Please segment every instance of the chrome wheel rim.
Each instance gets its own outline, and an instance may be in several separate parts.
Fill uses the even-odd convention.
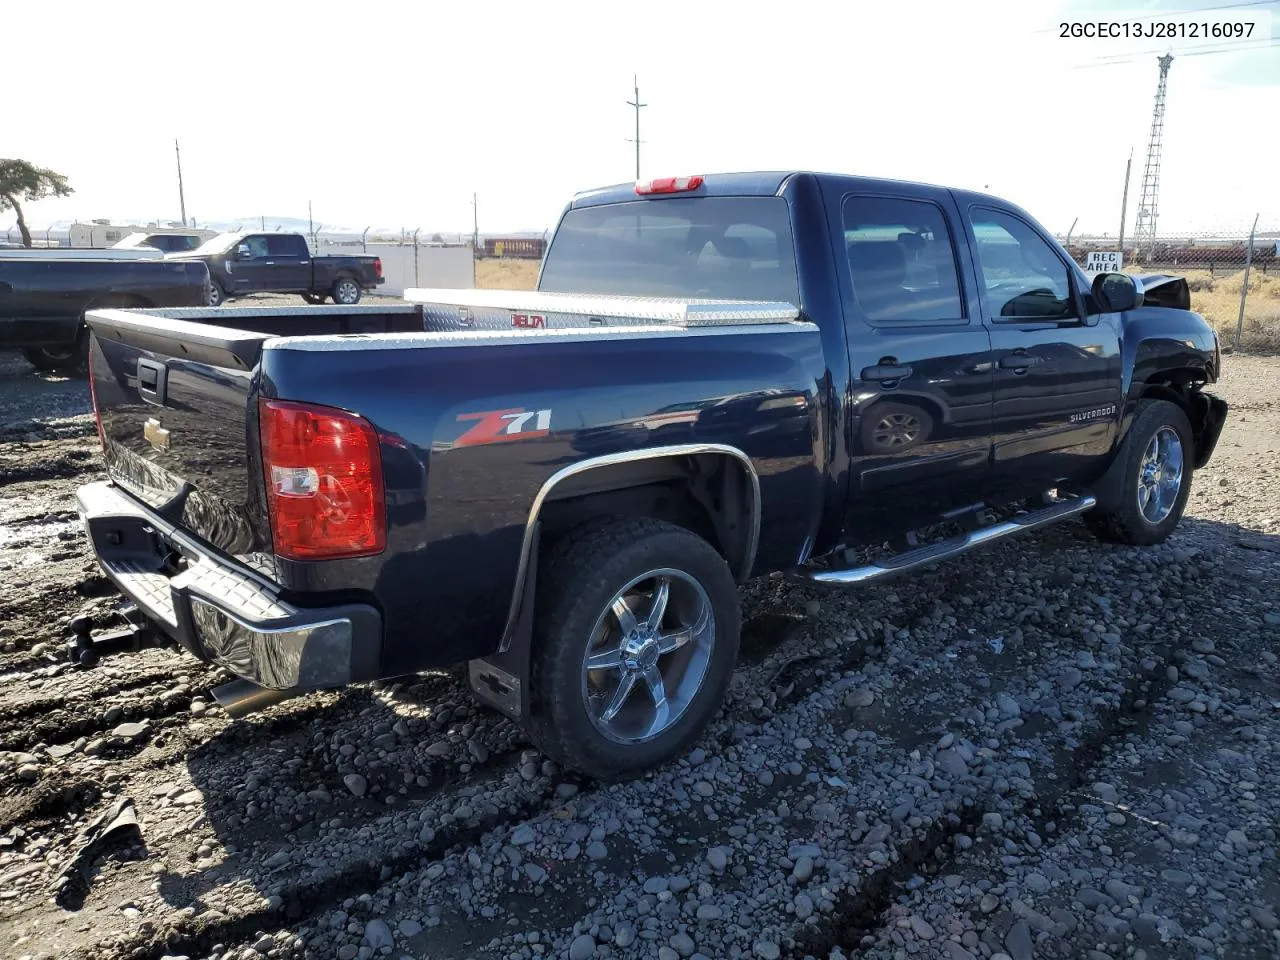
[[[358,295],[358,291],[354,283],[350,281],[345,281],[338,286],[338,297],[341,302],[345,304],[353,303]]]
[[[615,743],[636,744],[654,739],[675,724],[691,705],[707,676],[715,639],[715,619],[706,590],[686,572],[662,567],[639,575],[618,591],[598,617],[585,650],[581,678],[581,693],[588,716],[598,732]]]
[[[1137,498],[1139,510],[1149,523],[1158,524],[1168,517],[1174,508],[1181,489],[1184,472],[1184,457],[1182,443],[1176,431],[1169,426],[1162,426],[1153,436],[1145,449],[1139,468]]]
[[[873,433],[873,440],[876,446],[883,447],[905,446],[916,439],[920,431],[920,422],[915,415],[904,413],[887,414],[879,420]]]

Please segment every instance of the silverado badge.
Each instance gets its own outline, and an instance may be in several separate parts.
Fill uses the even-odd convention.
[[[155,418],[148,418],[145,422],[143,431],[145,439],[157,450],[162,452],[168,450],[170,442],[170,431],[162,426],[159,420]]]

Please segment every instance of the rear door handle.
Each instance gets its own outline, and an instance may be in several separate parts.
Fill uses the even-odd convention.
[[[908,378],[912,373],[912,367],[903,365],[889,364],[890,365],[881,364],[864,368],[861,372],[861,379],[869,381],[894,381]]]
[[[1011,369],[1024,371],[1035,363],[1036,359],[1024,353],[1014,353],[1000,358],[999,362],[999,366],[1004,369]]]

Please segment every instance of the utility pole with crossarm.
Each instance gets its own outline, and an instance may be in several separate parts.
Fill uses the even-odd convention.
[[[638,182],[640,178],[640,148],[641,144],[640,133],[640,109],[648,105],[641,102],[638,89],[638,78],[633,77],[635,98],[634,101],[626,101],[628,105],[634,108],[635,116],[635,136],[634,140],[636,155],[636,164],[635,177]]]

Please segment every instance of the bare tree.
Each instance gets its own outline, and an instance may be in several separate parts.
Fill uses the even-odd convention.
[[[50,197],[65,197],[74,192],[65,176],[46,168],[42,168],[21,159],[0,159],[0,211],[11,208],[15,211],[23,245],[26,249],[32,247],[32,239],[25,220],[21,203],[31,202]]]

